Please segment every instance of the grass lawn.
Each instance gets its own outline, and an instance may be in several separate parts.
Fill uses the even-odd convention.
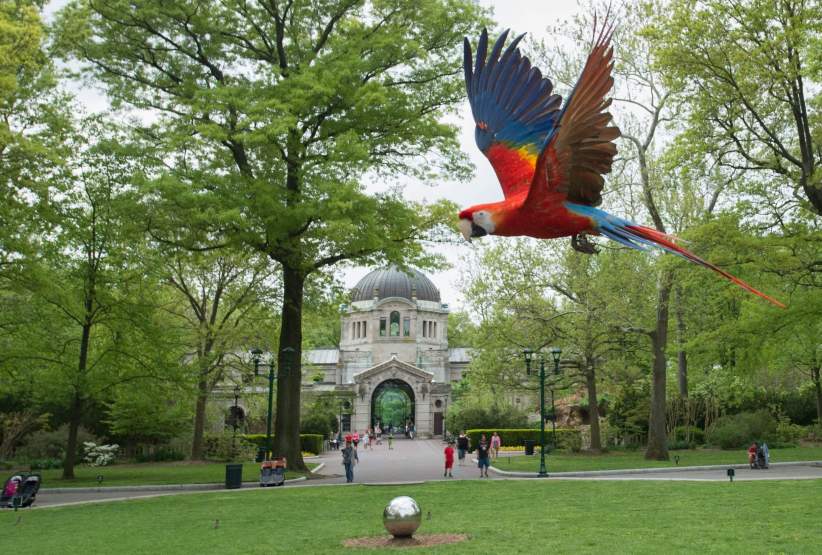
[[[420,503],[424,517],[419,533],[465,533],[471,537],[467,542],[412,551],[416,553],[666,553],[677,552],[700,553],[817,553],[822,542],[822,504],[822,480],[738,482],[603,482],[532,480],[480,481],[476,480],[401,486],[343,486],[299,487],[170,496],[57,508],[0,512],[4,552],[12,553],[92,554],[97,553],[224,553],[261,554],[279,552],[320,554],[357,552],[340,547],[345,538],[382,535],[381,510],[395,495],[411,495]]]
[[[101,486],[177,484],[210,483],[223,483],[225,479],[225,463],[204,463],[174,462],[170,463],[149,463],[116,465],[94,468],[82,465],[75,466],[75,480],[61,480],[62,469],[39,470],[43,477],[43,488],[72,487],[90,487],[97,486],[97,475],[104,476]],[[253,481],[259,478],[259,463],[245,462],[243,466],[243,481]],[[294,478],[305,474],[291,471],[286,471],[286,479]],[[317,464],[307,463],[312,469]]]
[[[550,453],[546,455],[546,463],[550,472],[669,467],[677,466],[673,457],[679,456],[679,466],[693,466],[723,464],[746,464],[748,459],[746,450],[731,451],[707,449],[669,451],[671,461],[650,461],[644,459],[644,451],[614,451],[599,455],[566,453],[562,452]],[[822,460],[822,447],[797,447],[799,448],[770,449],[770,462]],[[508,456],[501,454],[498,460],[491,461],[493,465],[501,470],[526,471],[537,471],[539,467],[539,456]]]

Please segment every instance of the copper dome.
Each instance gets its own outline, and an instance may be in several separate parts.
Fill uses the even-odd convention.
[[[394,266],[386,268],[377,269],[369,273],[360,280],[352,290],[351,295],[351,301],[363,301],[370,300],[377,296],[381,299],[392,297],[398,297],[411,300],[413,295],[419,300],[440,302],[440,292],[432,282],[422,273],[416,269],[410,268],[406,271],[401,270]]]

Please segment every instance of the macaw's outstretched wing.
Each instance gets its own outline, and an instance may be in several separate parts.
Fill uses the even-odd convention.
[[[475,63],[468,39],[464,40],[464,67],[467,92],[476,124],[475,137],[478,146],[493,166],[506,197],[528,190],[534,175],[537,158],[554,126],[561,104],[561,96],[552,93],[553,86],[550,80],[543,78],[539,70],[531,65],[529,59],[521,54],[517,46],[524,35],[520,35],[502,52],[509,30],[502,33],[488,56],[488,33],[484,29],[479,40]]]
[[[560,114],[557,129],[538,159],[537,176],[532,184],[526,203],[540,202],[552,193],[562,193],[568,201],[596,207],[601,201],[601,193],[604,183],[603,175],[609,173],[617,150],[613,141],[620,136],[619,128],[609,125],[612,118],[608,110],[612,100],[605,98],[612,87],[613,51],[610,42],[614,27],[603,26],[588,57],[585,67]]]

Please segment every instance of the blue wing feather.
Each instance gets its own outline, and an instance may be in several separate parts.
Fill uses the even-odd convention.
[[[538,152],[547,141],[555,127],[562,97],[553,93],[552,83],[542,75],[519,50],[518,46],[524,35],[518,36],[503,50],[510,31],[503,31],[488,54],[488,33],[485,29],[478,40],[476,58],[472,54],[470,44],[466,38],[464,45],[464,70],[467,93],[477,127],[477,146],[484,152],[495,142],[505,142],[514,147],[527,146]]]

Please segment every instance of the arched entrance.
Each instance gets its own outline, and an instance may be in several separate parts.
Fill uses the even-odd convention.
[[[406,423],[414,424],[415,420],[415,399],[413,390],[410,385],[400,379],[390,379],[380,383],[373,391],[371,403],[371,427],[378,423],[385,432],[404,432]]]

